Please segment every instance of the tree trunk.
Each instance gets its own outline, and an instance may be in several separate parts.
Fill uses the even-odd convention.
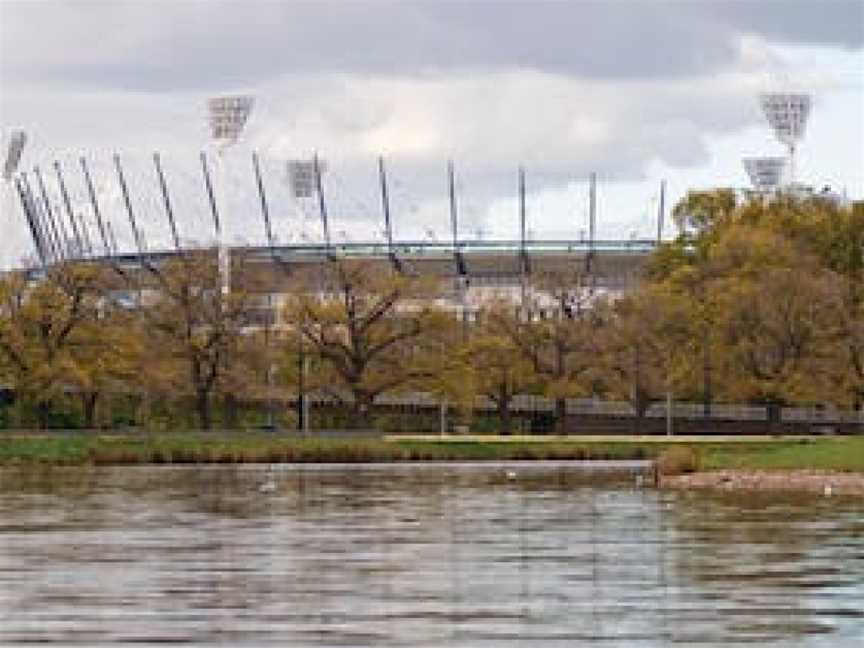
[[[641,350],[638,343],[634,348],[634,361],[633,366],[634,370],[633,383],[633,403],[636,415],[635,422],[635,434],[641,434],[642,430],[642,420],[644,415],[645,409],[643,402],[641,374]]]
[[[150,426],[151,419],[150,396],[149,391],[144,390],[141,395],[136,413],[136,420],[135,422],[137,426],[142,426],[146,428]]]
[[[562,397],[555,398],[555,430],[559,433],[564,433],[566,425],[566,399]],[[566,353],[560,344],[556,344],[556,378],[564,378],[566,375]],[[561,298],[561,311],[563,314],[566,304],[563,295]]]
[[[712,385],[712,372],[710,350],[708,342],[708,336],[706,331],[703,341],[703,418],[707,419],[711,419],[712,409],[713,392]]]
[[[769,433],[776,433],[781,420],[781,411],[782,403],[775,401],[771,401],[766,404],[768,424]]]
[[[87,429],[92,429],[96,427],[95,422],[97,405],[99,396],[99,392],[95,391],[81,393],[84,418],[84,427]]]
[[[225,417],[225,421],[224,425],[229,429],[234,430],[238,428],[238,401],[233,393],[226,394],[224,399]]]
[[[858,426],[860,432],[864,432],[864,399],[860,394],[856,397],[855,406],[855,410],[858,414]]]
[[[510,405],[511,398],[506,389],[500,389],[498,403],[498,408],[500,423],[500,435],[510,435],[512,431],[512,419]]]
[[[46,429],[49,427],[50,411],[51,409],[49,401],[41,400],[37,404],[36,409],[38,425],[40,429]]]
[[[566,431],[567,423],[566,398],[560,397],[555,399],[555,427],[557,433],[564,434]]]
[[[370,419],[370,415],[372,404],[374,397],[366,392],[360,391],[353,394],[354,399],[353,412],[353,419],[350,423],[350,426],[357,429],[362,429],[368,427]]]
[[[199,388],[196,393],[196,408],[199,426],[203,430],[210,430],[212,424],[211,419],[210,402],[208,390]]]
[[[643,425],[646,413],[651,403],[649,399],[641,396],[637,396],[636,410],[637,418],[637,433],[641,434],[643,429]]]

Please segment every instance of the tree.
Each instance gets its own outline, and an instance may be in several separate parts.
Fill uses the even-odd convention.
[[[858,324],[864,287],[864,207],[857,205],[849,208],[821,198],[803,199],[781,194],[768,199],[758,198],[737,205],[732,193],[722,190],[689,193],[674,210],[684,234],[672,243],[662,246],[650,259],[647,270],[647,282],[681,292],[692,302],[696,334],[702,338],[704,401],[707,415],[715,381],[727,398],[768,399],[771,418],[778,418],[780,404],[802,398],[829,398],[836,402],[861,403],[862,367],[864,360]],[[772,303],[775,317],[794,317],[792,305],[781,300],[790,275],[806,280],[789,296],[801,300],[814,299],[808,313],[819,320],[819,331],[813,330],[805,349],[790,356],[782,347],[791,341],[788,329],[794,322],[786,321],[786,343],[776,329],[773,334],[774,354],[786,357],[786,365],[767,368],[769,330],[783,327],[761,310],[748,314],[742,312],[742,304],[758,305],[762,310]],[[740,351],[744,344],[763,350],[752,357],[762,359],[759,367],[752,361],[739,366],[729,361],[729,344]],[[809,389],[791,388],[795,372],[810,372]],[[815,324],[801,317],[793,326],[801,332]],[[742,366],[750,366],[750,380],[742,377]],[[751,378],[761,376],[759,389]],[[827,310],[834,313],[833,319],[824,317]],[[751,330],[741,328],[746,321]]]
[[[144,335],[140,329],[135,314],[117,306],[109,300],[103,300],[95,317],[84,322],[73,338],[70,348],[70,354],[73,361],[69,367],[66,378],[80,396],[84,418],[84,427],[90,429],[96,427],[97,408],[103,395],[110,390],[119,391],[126,390],[140,382],[141,356],[143,352]]]
[[[330,391],[339,396],[350,394],[355,424],[367,425],[371,406],[378,395],[431,376],[428,355],[441,352],[436,346],[428,343],[428,334],[441,327],[449,316],[430,301],[436,287],[427,281],[395,273],[385,267],[353,260],[333,260],[324,273],[317,276],[309,274],[298,277],[296,289],[285,304],[284,317],[287,326],[299,333],[303,345],[321,360],[322,368],[330,374]]]
[[[54,265],[43,280],[29,281],[22,275],[9,275],[0,281],[0,351],[6,375],[18,393],[31,399],[36,403],[38,425],[43,428],[48,427],[52,400],[75,383],[73,377],[82,371],[85,360],[79,353],[82,344],[88,343],[89,330],[97,320],[105,284],[104,272],[95,265]],[[103,352],[110,352],[110,345],[103,340],[93,340]]]
[[[850,404],[859,411],[864,411],[864,203],[858,202],[850,209],[834,209],[826,216],[823,227],[817,229],[818,251],[823,263],[839,276],[834,284],[835,294],[833,302],[836,316],[837,338],[832,348],[834,352],[831,365],[837,401]]]
[[[512,430],[512,416],[511,407],[514,396],[538,384],[538,379],[531,362],[523,351],[514,343],[513,332],[518,326],[519,316],[512,305],[503,301],[493,301],[481,311],[479,323],[474,327],[468,342],[466,354],[473,372],[473,383],[478,393],[491,399],[497,406],[502,434],[510,434]]]
[[[679,229],[694,238],[698,239],[706,235],[719,232],[724,224],[736,213],[737,198],[733,189],[716,189],[708,191],[689,191],[686,195],[673,209],[673,218]]]
[[[600,355],[602,382],[607,393],[627,399],[633,408],[639,426],[652,402],[667,394],[685,390],[692,382],[691,376],[694,370],[693,336],[693,323],[691,305],[684,296],[663,286],[648,285],[616,301],[599,304],[597,316],[603,320]]]
[[[819,288],[820,296],[824,301],[819,308],[823,313],[821,324],[825,327],[819,331],[818,348],[812,361],[814,374],[820,386],[825,388],[824,398],[836,404],[853,408],[864,415],[864,300],[856,298],[857,290],[849,285],[850,279],[823,271]]]
[[[838,367],[844,367],[845,371],[840,372],[840,399],[849,402],[860,412],[864,410],[864,299],[849,296],[853,291],[846,291],[846,297],[840,301],[841,308],[839,310],[840,341],[836,348],[841,350]]]
[[[580,396],[591,392],[594,378],[591,371],[595,368],[597,351],[596,338],[598,321],[592,309],[593,292],[586,275],[579,270],[547,272],[532,277],[531,296],[518,317],[497,317],[495,323],[508,337],[531,365],[538,379],[542,382],[545,394],[555,400],[556,425],[561,432],[566,424],[566,398]],[[492,314],[505,312],[499,309]]]
[[[442,408],[453,406],[464,421],[470,421],[478,396],[477,376],[473,370],[469,335],[466,327],[467,322],[451,315],[441,319],[439,324],[424,337],[425,352],[418,357],[419,367],[426,376],[414,382],[412,386],[435,396]]]
[[[218,264],[214,255],[203,252],[185,254],[169,261],[158,269],[153,269],[140,311],[148,330],[152,334],[151,348],[159,351],[146,357],[145,362],[150,383],[193,393],[199,427],[206,430],[212,427],[212,396],[236,364],[240,362],[244,328],[251,323],[256,298],[254,292],[256,278],[253,269],[244,265],[242,257],[232,270],[235,288],[229,293],[222,293]]]
[[[774,423],[780,420],[780,408],[789,402],[823,400],[828,394],[824,380],[828,376],[823,372],[826,346],[835,343],[829,332],[832,328],[831,285],[835,279],[827,271],[805,265],[794,268],[767,268],[758,276],[752,278],[733,276],[716,283],[720,305],[720,321],[722,369],[720,375],[727,398],[764,402],[768,406],[769,422]]]

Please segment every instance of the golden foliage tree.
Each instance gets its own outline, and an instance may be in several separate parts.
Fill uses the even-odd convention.
[[[769,200],[758,198],[737,206],[727,192],[690,193],[674,210],[686,232],[674,242],[663,246],[648,264],[648,284],[682,292],[692,303],[693,320],[704,339],[702,357],[712,359],[710,368],[722,398],[766,403],[771,420],[777,420],[783,403],[829,401],[862,404],[862,349],[860,328],[864,259],[864,205],[848,207],[817,198],[804,200],[782,194]],[[708,385],[708,362],[702,382]]]
[[[640,422],[652,403],[673,392],[686,392],[692,381],[697,355],[693,352],[696,338],[693,334],[692,306],[684,296],[663,286],[647,286],[616,301],[609,301],[597,305],[597,317],[604,321],[599,333],[601,353],[599,357],[602,391],[606,394],[625,399],[630,403]]]
[[[467,343],[466,354],[471,370],[470,384],[474,386],[478,394],[485,396],[493,401],[498,411],[501,434],[510,434],[512,430],[512,402],[515,396],[530,388],[538,386],[539,380],[529,356],[513,341],[520,323],[520,313],[514,305],[502,300],[489,302],[480,313],[478,323],[473,328]]]
[[[430,377],[430,354],[440,353],[438,346],[430,342],[430,334],[446,324],[449,316],[430,301],[436,287],[427,281],[394,273],[385,267],[353,260],[333,260],[322,274],[307,274],[297,278],[296,290],[289,298],[284,309],[284,318],[287,326],[298,334],[303,345],[320,360],[321,369],[329,378],[330,391],[337,395],[349,394],[352,404],[356,425],[366,425],[372,403],[378,395]]]
[[[120,341],[116,340],[110,326],[105,326],[103,314],[112,310],[111,302],[106,299],[106,273],[96,265],[82,264],[53,266],[44,278],[32,281],[21,275],[9,275],[0,281],[0,356],[7,377],[18,394],[35,402],[39,427],[48,426],[52,400],[66,391],[77,391],[82,395],[87,425],[93,424],[93,413],[99,393],[97,374],[104,376],[116,369],[125,350]]]
[[[144,303],[140,310],[150,340],[150,348],[157,352],[147,354],[145,364],[149,385],[162,393],[192,393],[198,425],[204,430],[213,427],[212,400],[218,388],[237,368],[243,359],[243,330],[251,323],[256,297],[254,292],[255,272],[240,263],[235,265],[232,274],[235,286],[230,292],[223,293],[217,260],[210,253],[186,253],[169,261],[151,273],[148,287],[144,292]]]
[[[503,309],[492,312],[494,325],[507,336],[530,364],[546,395],[555,401],[556,424],[562,431],[566,418],[566,399],[591,393],[596,379],[597,335],[599,324],[592,302],[595,296],[588,277],[580,270],[542,272],[532,276],[530,297],[523,302],[517,317],[496,317]]]
[[[769,409],[769,421],[778,422],[780,407],[791,402],[810,402],[824,400],[829,396],[824,380],[828,376],[825,372],[826,346],[836,342],[831,333],[833,325],[832,277],[827,272],[805,267],[792,268],[768,268],[756,278],[731,277],[717,284],[721,306],[719,324],[721,336],[720,357],[722,361],[720,376],[728,399],[765,403]]]

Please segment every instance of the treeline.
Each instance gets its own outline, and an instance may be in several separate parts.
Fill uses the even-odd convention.
[[[0,280],[0,385],[5,387],[0,423],[8,427],[117,425],[118,400],[126,424],[148,427],[240,427],[239,403],[287,402],[301,391],[331,394],[343,399],[353,425],[368,427],[377,396],[405,390],[432,392],[467,420],[478,395],[496,403],[501,433],[511,431],[511,403],[516,394],[536,394],[555,399],[557,424],[564,426],[566,398],[592,396],[629,401],[636,416],[643,416],[652,402],[669,398],[703,403],[707,415],[713,403],[732,402],[766,405],[774,421],[785,404],[822,404],[861,409],[864,399],[864,209],[839,207],[825,201],[774,200],[737,205],[732,191],[689,194],[673,211],[681,234],[652,255],[639,288],[615,298],[597,292],[581,264],[566,272],[529,275],[522,300],[490,299],[470,315],[446,306],[438,299],[444,288],[432,279],[399,274],[379,264],[337,259],[311,272],[234,256],[230,290],[223,289],[214,252],[191,252],[156,265],[130,269],[94,263],[53,266],[37,282],[12,274]],[[110,401],[116,415],[105,413]]]

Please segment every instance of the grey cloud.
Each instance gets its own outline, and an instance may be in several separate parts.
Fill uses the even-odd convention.
[[[381,221],[375,162],[377,153],[387,154],[393,210],[401,237],[421,236],[431,226],[443,237],[447,224],[445,163],[448,158],[456,159],[462,221],[469,232],[488,219],[488,207],[499,198],[514,195],[517,163],[526,165],[532,193],[563,186],[596,170],[607,181],[641,179],[647,160],[659,159],[672,166],[687,166],[705,161],[708,137],[737,130],[759,116],[745,77],[725,76],[700,82],[684,79],[653,82],[592,82],[530,72],[518,72],[424,80],[360,79],[342,76],[283,79],[261,93],[242,143],[230,156],[231,193],[238,204],[225,224],[232,240],[263,241],[248,149],[260,150],[277,233],[282,242],[305,231],[314,237],[321,236],[316,214],[300,214],[284,186],[284,159],[307,156],[316,148],[329,164],[325,184],[335,232],[379,232]],[[86,209],[86,196],[75,166],[79,152],[87,153],[105,209],[127,249],[131,239],[110,162],[111,152],[119,150],[129,171],[128,182],[140,203],[135,207],[153,245],[170,245],[148,151],[160,148],[185,238],[203,241],[213,238],[196,155],[207,140],[202,111],[182,110],[183,99],[163,110],[158,96],[135,97],[122,93],[102,98],[103,105],[80,123],[56,122],[51,113],[63,95],[39,95],[14,110],[31,115],[34,136],[25,167],[60,157],[73,179],[73,198]],[[573,216],[565,210],[536,221],[539,232],[557,228]],[[71,115],[88,115],[86,95],[65,99]],[[37,127],[52,122],[56,131]]]
[[[860,0],[775,0],[771,1],[757,0],[739,0],[735,1],[701,3],[706,16],[717,24],[737,30],[762,36],[768,40],[796,44],[839,46],[850,49],[859,48],[864,44],[864,3]]]
[[[862,4],[856,0],[830,2],[625,2],[321,2],[317,3],[235,2],[120,2],[37,3],[6,0],[2,5],[0,77],[6,83],[25,79],[129,89],[160,90],[247,86],[284,74],[342,73],[405,76],[507,69],[530,69],[574,77],[625,79],[703,75],[733,67],[739,55],[738,39],[744,32],[776,41],[856,47],[864,43]]]
[[[281,161],[317,150],[332,163],[327,187],[340,228],[378,227],[374,159],[379,152],[390,156],[394,205],[403,233],[433,222],[446,229],[444,163],[454,157],[464,197],[466,227],[483,220],[490,201],[514,193],[516,164],[526,164],[533,192],[562,186],[595,170],[608,180],[639,180],[652,160],[681,169],[706,162],[710,141],[762,121],[755,100],[770,41],[857,47],[862,44],[858,3],[770,4],[756,3],[572,3],[536,4],[369,3],[317,4],[165,2],[47,4],[0,1],[0,106],[5,120],[32,132],[27,165],[65,155],[72,162],[85,150],[110,188],[110,152],[128,152],[131,172],[137,155],[143,160],[140,174],[130,174],[130,182],[150,193],[142,212],[159,215],[148,151],[162,150],[190,229],[208,232],[196,164],[197,151],[207,143],[204,99],[209,91],[251,87],[259,98],[243,141],[265,155],[282,239],[297,233],[300,220],[281,182]],[[236,193],[252,209],[257,209],[247,156],[235,163],[243,183]],[[124,216],[115,190],[109,197],[121,229]],[[231,236],[260,237],[260,223],[252,236],[243,221]],[[151,236],[167,241],[167,234],[154,229]]]

